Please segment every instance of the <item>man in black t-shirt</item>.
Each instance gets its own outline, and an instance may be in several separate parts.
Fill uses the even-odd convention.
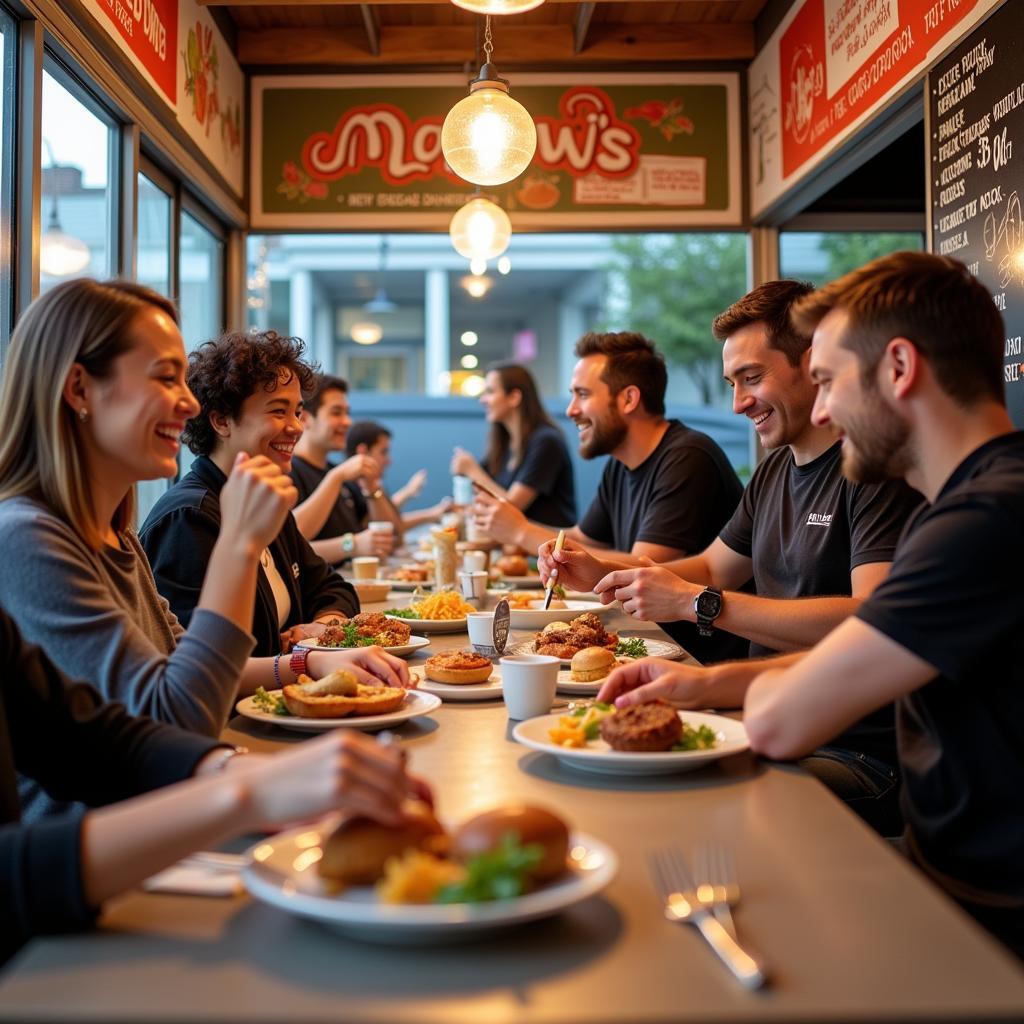
[[[335,466],[328,465],[328,454],[345,448],[347,432],[351,424],[346,381],[337,377],[318,374],[313,390],[303,396],[303,434],[295,445],[290,474],[299,493],[299,502],[293,513],[300,530],[320,557],[337,565],[356,555],[373,555],[384,559],[391,553],[395,538],[393,534],[368,530],[367,525],[371,519],[389,519],[380,484],[382,469],[373,458],[362,454],[354,456]]]
[[[723,628],[749,639],[752,657],[807,648],[854,611],[887,573],[900,532],[921,497],[901,482],[857,486],[843,479],[839,445],[832,431],[810,422],[816,389],[808,371],[810,335],[794,330],[788,321],[792,303],[813,289],[797,281],[776,281],[760,286],[716,318],[713,331],[723,344],[724,375],[734,390],[734,411],[749,418],[769,454],[755,472],[734,515],[716,539],[699,554],[658,567],[628,568],[609,561],[567,555],[560,576],[573,586],[585,582],[597,592],[622,601],[624,610],[641,619],[696,622],[706,632]],[[890,835],[900,830],[893,717],[891,707],[859,723],[804,764],[878,830]],[[692,706],[738,706],[746,685],[765,667],[762,661],[748,661],[692,670]],[[753,576],[757,596],[737,589]],[[625,700],[644,699],[646,690]]]
[[[858,482],[902,477],[927,499],[899,543],[890,573],[854,615],[794,664],[759,676],[747,690],[745,723],[754,749],[776,759],[800,756],[871,710],[896,700],[907,852],[930,878],[1024,957],[1024,660],[1017,656],[1024,630],[1024,547],[1019,540],[1024,514],[1024,434],[1015,431],[1005,405],[1003,374],[1004,325],[989,293],[957,260],[919,253],[899,253],[873,262],[807,297],[794,311],[805,329],[814,329],[811,370],[819,386],[813,420],[841,433],[844,473]]]
[[[586,459],[610,454],[596,496],[578,524],[565,532],[581,545],[663,561],[703,548],[733,513],[743,488],[722,449],[709,436],[664,417],[667,374],[664,359],[649,340],[638,333],[585,334],[577,344],[571,391],[573,397],[565,413],[578,426],[580,455]],[[552,538],[553,529],[529,521],[516,506],[480,494],[475,504],[476,524],[493,539],[532,551]]]

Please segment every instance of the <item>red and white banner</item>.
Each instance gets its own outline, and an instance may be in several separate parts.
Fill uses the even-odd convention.
[[[178,19],[179,0],[93,0],[96,11],[103,16],[106,26],[135,64],[157,87],[172,106],[177,103]]]
[[[757,218],[909,84],[924,75],[929,65],[996,6],[1001,0],[804,0],[795,4],[748,70],[752,216]]]

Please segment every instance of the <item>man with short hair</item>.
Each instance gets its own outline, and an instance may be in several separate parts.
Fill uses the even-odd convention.
[[[317,375],[313,390],[303,395],[303,433],[295,445],[290,474],[299,493],[299,503],[293,513],[300,530],[318,554],[328,562],[339,564],[357,555],[374,555],[386,559],[396,540],[392,534],[367,529],[368,520],[387,518],[380,482],[382,470],[376,460],[365,454],[356,455],[333,467],[328,465],[328,454],[344,449],[351,421],[349,408],[347,383],[339,376]]]
[[[901,253],[879,259],[808,296],[795,310],[806,329],[813,329],[811,371],[819,385],[813,420],[842,435],[844,473],[859,481],[901,476],[927,500],[904,534],[887,578],[851,617],[794,665],[756,678],[746,697],[746,721],[754,748],[773,758],[795,757],[875,708],[896,700],[908,853],[929,877],[1024,957],[1024,661],[1014,655],[1024,634],[1024,603],[1020,596],[1024,549],[1018,538],[1024,517],[1024,434],[1015,430],[1005,405],[1003,371],[1004,323],[988,292],[957,260],[920,253]]]
[[[577,361],[571,381],[572,399],[565,413],[579,429],[579,452],[585,460],[609,454],[597,494],[578,524],[565,533],[582,545],[663,561],[704,548],[733,512],[743,489],[723,450],[707,435],[665,417],[666,365],[653,343],[639,333],[586,333],[576,344]],[[474,508],[478,526],[492,539],[534,551],[552,536],[552,528],[532,523],[513,505],[479,493]]]
[[[734,390],[733,411],[750,419],[768,455],[756,470],[732,519],[703,553],[655,567],[631,568],[581,552],[561,555],[560,578],[623,602],[624,610],[640,619],[690,621],[707,634],[722,627],[749,640],[751,657],[808,648],[855,610],[887,574],[900,532],[921,498],[902,482],[855,486],[844,479],[841,469],[841,446],[831,430],[810,421],[816,390],[809,373],[810,337],[790,324],[790,307],[813,290],[809,284],[783,279],[757,287],[714,320],[713,333],[723,344],[723,374]],[[890,707],[874,714],[802,763],[881,832],[892,835],[902,829],[898,804],[895,739],[892,711]],[[749,683],[765,665],[749,660],[691,670],[693,706],[738,706]],[[756,595],[738,591],[753,576]],[[545,547],[542,569],[546,574],[553,564]]]

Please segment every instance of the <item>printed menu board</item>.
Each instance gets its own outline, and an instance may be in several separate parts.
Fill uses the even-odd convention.
[[[933,252],[962,260],[990,291],[1005,321],[1004,378],[1008,406],[1018,428],[1024,426],[1024,371],[1022,367],[1022,337],[1024,333],[1024,116],[1024,3],[1010,0],[930,72],[928,86],[929,120],[929,167]]]

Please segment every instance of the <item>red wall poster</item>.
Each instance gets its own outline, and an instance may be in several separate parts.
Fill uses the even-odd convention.
[[[178,20],[178,0],[95,0],[96,6],[109,20],[116,32],[172,105],[177,104]]]

